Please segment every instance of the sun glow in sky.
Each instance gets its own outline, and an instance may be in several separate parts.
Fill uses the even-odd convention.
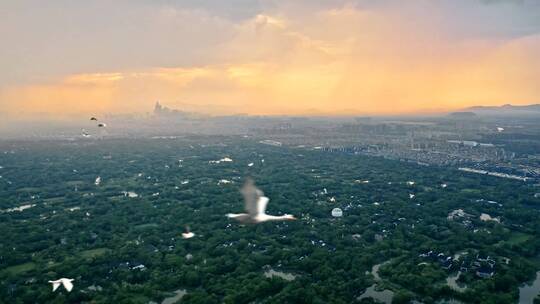
[[[84,115],[91,113],[141,113],[150,111],[157,99],[172,108],[216,114],[339,114],[397,114],[446,111],[473,105],[527,104],[540,103],[540,0],[484,0],[278,1],[216,0],[194,1],[89,1],[89,2],[57,1],[45,7],[38,1],[3,1],[0,5],[0,114],[11,117],[44,114],[53,116]]]

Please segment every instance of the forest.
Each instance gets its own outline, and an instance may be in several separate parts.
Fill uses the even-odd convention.
[[[518,303],[519,287],[533,280],[540,269],[540,198],[534,195],[540,191],[534,184],[458,171],[454,169],[422,166],[374,157],[324,152],[304,147],[279,147],[261,144],[258,138],[231,136],[184,136],[148,138],[58,141],[0,141],[0,303],[236,303],[375,303],[386,300],[362,296],[370,286],[393,293],[389,303],[440,303],[444,300],[453,300],[457,303]],[[251,177],[270,200],[267,211],[272,214],[294,214],[297,221],[241,225],[225,217],[228,212],[243,212],[243,200],[239,190],[247,177]],[[52,292],[49,280],[73,278],[74,289],[69,293],[62,289]],[[182,239],[181,234],[187,224],[195,234],[194,238]],[[333,217],[330,211],[335,208],[343,209],[343,217]],[[458,288],[450,286],[447,279],[457,275]],[[372,271],[378,265],[378,274]]]

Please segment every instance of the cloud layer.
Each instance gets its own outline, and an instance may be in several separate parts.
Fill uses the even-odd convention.
[[[0,110],[14,117],[38,112],[60,115],[112,112],[147,112],[156,99],[174,107],[211,113],[288,114],[317,114],[404,113],[448,110],[476,104],[492,105],[507,103],[522,104],[540,102],[540,58],[540,5],[533,1],[434,1],[422,0],[407,2],[385,0],[347,2],[323,1],[289,2],[271,1],[248,2],[239,0],[234,8],[212,7],[209,0],[199,4],[186,2],[181,6],[164,1],[152,2],[117,2],[113,5],[98,1],[83,7],[67,2],[40,10],[25,2],[8,3],[0,12],[0,32],[7,47],[0,50],[0,62],[7,68],[0,71]]]

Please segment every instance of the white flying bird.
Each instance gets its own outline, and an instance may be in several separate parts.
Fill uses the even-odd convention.
[[[101,182],[101,178],[99,175],[95,180],[95,185],[98,186],[99,186]]]
[[[92,136],[84,129],[82,129],[82,136],[86,138],[88,138]]]
[[[195,236],[196,235],[192,232],[190,230],[188,226],[185,227],[185,231],[186,232],[182,233],[182,238],[187,239],[189,239]]]
[[[245,209],[246,213],[236,214],[230,213],[226,215],[229,218],[234,219],[242,223],[255,224],[268,221],[276,221],[293,220],[297,219],[293,215],[287,214],[279,216],[268,215],[265,213],[266,207],[269,201],[269,198],[264,196],[264,193],[256,187],[252,179],[247,179],[246,182],[241,190],[245,203]]]
[[[57,290],[60,285],[63,285],[65,289],[70,293],[73,288],[72,280],[73,281],[75,280],[73,279],[62,278],[54,281],[47,281],[52,284],[53,292]]]

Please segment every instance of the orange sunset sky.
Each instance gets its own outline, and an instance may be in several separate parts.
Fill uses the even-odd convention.
[[[173,108],[215,114],[399,114],[440,112],[476,105],[529,104],[540,103],[540,0],[471,0],[289,1],[206,0],[166,1],[51,1],[47,8],[39,1],[8,1],[0,3],[0,116],[16,119],[36,115],[58,117],[105,113],[142,113],[151,111],[156,99]]]

